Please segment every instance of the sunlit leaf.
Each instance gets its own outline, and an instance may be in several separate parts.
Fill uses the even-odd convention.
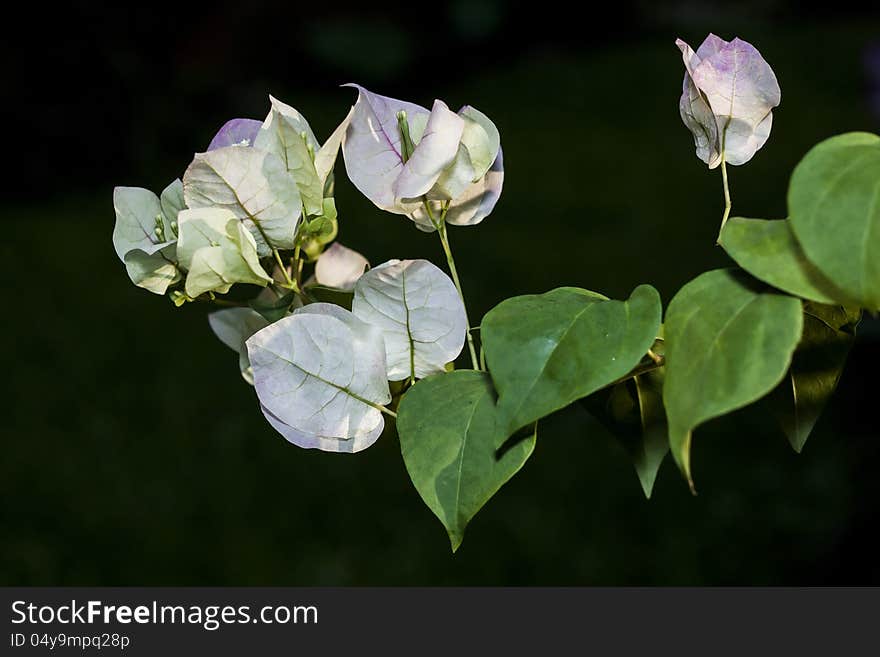
[[[666,369],[663,397],[668,419],[670,448],[677,463],[692,486],[690,460],[692,431],[704,422],[752,403],[774,388],[782,379],[790,365],[792,354],[801,336],[802,323],[801,300],[776,292],[742,272],[724,269],[706,272],[685,285],[669,304],[664,325]]]
[[[790,222],[786,220],[766,220],[735,217],[728,221],[722,231],[719,243],[736,262],[753,276],[783,291],[806,299],[828,304],[840,302],[842,294],[806,257],[790,229]]]
[[[874,311],[880,310],[880,137],[867,133],[850,133],[827,139],[811,149],[794,170],[788,192],[788,202],[791,226],[808,259],[829,278],[850,298],[861,306]]]
[[[652,287],[644,285],[637,287],[627,301],[612,301],[598,294],[575,288],[560,288],[541,295],[528,295],[507,299],[487,313],[482,322],[481,333],[487,364],[499,395],[498,414],[508,435],[623,377],[637,365],[654,342],[660,325],[661,307],[659,295]]]

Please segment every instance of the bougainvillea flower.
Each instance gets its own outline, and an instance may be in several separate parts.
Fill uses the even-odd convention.
[[[253,146],[255,138],[263,124],[261,121],[250,119],[242,119],[231,119],[224,124],[212,139],[207,150],[210,151],[232,145]]]
[[[460,225],[476,224],[491,212],[500,193],[503,177],[500,137],[495,126],[484,114],[467,105],[455,114],[439,99],[430,110],[415,104],[375,94],[357,85],[347,85],[358,89],[358,99],[351,113],[342,146],[347,173],[354,185],[379,208],[389,212],[408,216],[422,229],[432,231],[445,211],[447,221]]]
[[[675,41],[682,53],[686,70],[680,102],[680,113],[683,121],[694,135],[697,156],[714,169],[723,160],[733,165],[745,164],[763,146],[769,136],[772,124],[772,109],[780,104],[781,94],[774,72],[756,49],[749,43],[737,38],[728,42],[711,33],[695,52],[681,39]]]

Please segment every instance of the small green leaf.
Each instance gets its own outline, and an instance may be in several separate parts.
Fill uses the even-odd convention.
[[[412,481],[424,501],[446,527],[454,552],[461,545],[467,524],[486,503],[523,465],[534,449],[535,433],[505,442],[506,432],[504,426],[497,423],[494,391],[488,375],[469,369],[433,375],[420,381],[403,396],[398,413],[397,424],[403,458]]]
[[[855,337],[855,328],[861,313],[856,309],[807,303],[804,306],[804,320],[803,335],[794,354],[788,375],[767,399],[770,410],[776,418],[794,450],[800,454],[807,439],[839,382],[847,356]]]
[[[485,315],[480,332],[487,363],[499,395],[498,412],[508,435],[569,404],[614,382],[631,371],[651,347],[658,332],[661,314],[660,297],[654,288],[644,285],[635,289],[628,301],[611,301],[598,294],[575,288],[560,288],[541,295],[526,295],[505,300]]]
[[[772,291],[739,270],[714,270],[700,275],[682,288],[669,304],[665,321],[666,373],[663,396],[669,424],[669,442],[675,460],[693,488],[690,463],[691,434],[702,423],[752,403],[774,388],[784,377],[801,334],[802,324],[801,303],[798,299]]]
[[[666,371],[661,367],[602,390],[584,399],[583,405],[607,430],[615,436],[632,460],[645,496],[650,499],[658,471],[669,449],[667,424],[662,399],[662,389]],[[653,349],[659,356],[663,351],[663,341],[657,341]]]
[[[248,302],[250,308],[263,317],[267,322],[272,323],[286,316],[297,301],[296,293],[291,291],[279,297],[272,298],[268,298],[262,294]]]
[[[720,244],[739,265],[755,277],[787,293],[821,303],[830,304],[842,302],[844,295],[806,257],[790,229],[790,222],[786,220],[766,220],[735,217],[729,220],[722,231]]]
[[[880,136],[857,132],[837,136],[822,142],[809,151],[793,172],[788,194],[788,202],[791,227],[808,258],[849,297],[864,307],[874,311],[880,310]]]

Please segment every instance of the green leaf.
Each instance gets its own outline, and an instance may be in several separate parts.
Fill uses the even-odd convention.
[[[645,496],[650,499],[658,471],[669,449],[667,424],[662,399],[662,392],[665,370],[661,367],[602,390],[584,399],[583,405],[609,432],[615,436],[632,460]],[[657,341],[652,350],[659,355],[663,354],[663,341]]]
[[[272,323],[288,315],[292,307],[296,304],[297,298],[296,293],[292,291],[280,296],[276,296],[272,293],[275,298],[267,297],[262,294],[248,302],[249,307],[270,323]]]
[[[874,311],[880,310],[880,136],[857,132],[837,136],[822,142],[809,151],[793,172],[788,194],[788,202],[791,227],[809,259],[849,297],[864,307]]]
[[[693,489],[690,461],[691,436],[694,429],[702,423],[752,403],[774,388],[782,379],[790,364],[792,354],[801,336],[802,322],[801,303],[798,299],[772,291],[739,270],[714,270],[700,275],[682,288],[669,304],[665,321],[666,373],[663,396],[669,424],[669,441],[674,458]]]
[[[806,303],[804,307],[804,322],[802,338],[793,356],[790,369],[786,377],[767,399],[770,410],[776,418],[794,450],[800,454],[806,441],[838,383],[855,336],[855,328],[860,316],[859,310],[840,306],[831,306]]]
[[[498,413],[508,435],[623,377],[634,368],[652,345],[660,325],[661,305],[658,293],[654,288],[645,285],[637,287],[627,302],[608,300],[601,295],[576,288],[560,288],[544,294],[520,296],[503,301],[484,317],[481,332],[488,368],[499,394]]]
[[[792,232],[789,220],[766,220],[734,217],[727,222],[721,234],[720,244],[739,265],[755,277],[787,293],[820,303],[831,304],[841,302],[844,295],[806,257]]]
[[[403,458],[412,481],[424,501],[446,527],[454,553],[461,544],[467,524],[486,503],[523,465],[534,449],[535,434],[505,442],[506,428],[497,422],[494,391],[488,375],[469,369],[433,375],[420,381],[404,395],[399,407],[397,425]]]
[[[337,211],[334,198],[325,198],[323,202],[323,214],[300,227],[302,244],[302,249],[310,259],[314,260],[320,256],[324,247],[336,238],[338,231]]]

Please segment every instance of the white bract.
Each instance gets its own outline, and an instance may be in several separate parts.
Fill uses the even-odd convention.
[[[460,354],[466,337],[467,323],[463,302],[452,280],[436,266],[425,260],[392,260],[365,273],[358,281],[355,288],[352,311],[357,318],[382,329],[384,337],[389,380],[419,379],[444,370],[445,366]]]
[[[320,285],[347,291],[353,290],[356,282],[363,275],[365,270],[369,267],[369,263],[363,255],[356,251],[348,248],[337,242],[332,245],[321,254],[315,266],[315,273],[314,280]]]
[[[255,239],[231,210],[220,208],[199,208],[185,210],[179,214],[178,221],[179,238],[177,245],[177,256],[180,267],[186,270],[185,292],[191,299],[207,292],[227,293],[234,283],[247,283],[265,286],[273,281],[260,264]]]
[[[348,121],[347,117],[322,146],[318,142],[308,122],[297,110],[270,96],[271,110],[253,142],[255,148],[273,153],[280,157],[290,174],[296,182],[306,214],[310,216],[321,216],[324,212],[324,193],[327,180],[333,168]]]
[[[235,145],[197,154],[184,175],[183,181],[185,202],[188,208],[225,208],[244,224],[254,238],[260,257],[270,255],[273,249],[292,249],[295,245],[296,232],[302,209],[300,193],[295,180],[290,176],[284,163],[278,155],[257,148]]]
[[[169,286],[179,280],[180,274],[176,265],[176,224],[179,211],[183,209],[182,186],[180,180],[175,180],[162,192],[161,199],[149,190],[133,187],[115,187],[114,192],[114,206],[116,218],[113,234],[114,247],[119,258],[125,265],[129,276],[134,284],[157,294],[164,294]]]
[[[446,221],[460,225],[477,224],[491,212],[500,193],[504,177],[499,133],[488,117],[468,105],[455,114],[441,100],[436,100],[430,112],[419,105],[375,94],[357,85],[348,85],[358,89],[358,99],[350,115],[342,146],[347,173],[354,185],[380,209],[408,216],[423,230],[433,231],[446,212]]]
[[[252,335],[269,325],[268,321],[261,315],[250,308],[241,308],[223,309],[209,314],[208,319],[211,329],[223,344],[238,353],[240,370],[243,378],[253,386],[253,375],[246,346],[246,340]]]
[[[211,141],[207,149],[209,151],[234,145],[249,146],[253,146],[256,136],[262,125],[260,121],[249,119],[231,119],[224,124]]]
[[[254,334],[246,341],[256,391],[266,418],[287,440],[301,447],[340,452],[358,452],[375,442],[384,428],[384,420],[378,406],[390,403],[391,395],[386,377],[385,350],[381,330],[360,320],[348,311],[330,304],[316,303],[304,307]]]
[[[749,161],[768,139],[772,124],[772,109],[780,104],[781,94],[774,72],[756,49],[749,43],[737,38],[729,42],[710,33],[695,53],[681,38],[675,41],[682,53],[686,70],[680,102],[680,113],[683,121],[694,135],[697,156],[711,168],[718,166],[723,158],[728,164],[739,165]]]

